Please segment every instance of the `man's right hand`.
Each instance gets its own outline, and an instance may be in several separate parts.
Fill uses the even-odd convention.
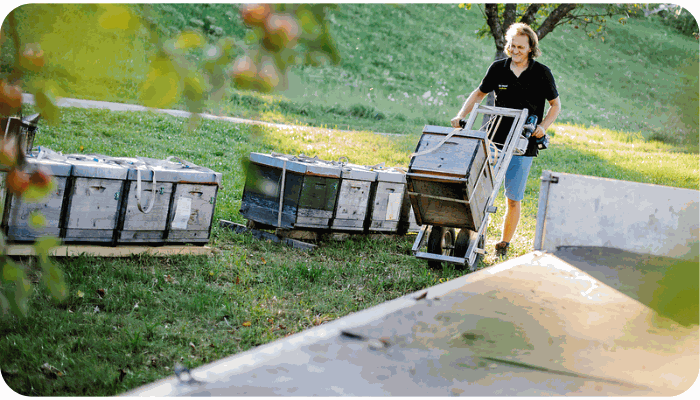
[[[451,126],[454,128],[460,128],[460,120],[463,119],[459,116],[455,116],[451,121]]]

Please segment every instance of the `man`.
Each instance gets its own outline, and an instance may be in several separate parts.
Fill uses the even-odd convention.
[[[489,68],[479,87],[471,93],[458,113],[450,122],[453,127],[458,129],[460,120],[465,118],[487,95],[490,91],[495,91],[495,106],[500,107],[520,109],[527,108],[530,115],[536,114],[539,122],[532,136],[538,138],[544,136],[547,128],[555,121],[561,109],[561,104],[554,79],[549,68],[534,60],[541,54],[536,33],[526,24],[517,23],[510,26],[506,33],[506,41],[505,51],[509,58],[494,62]],[[511,240],[515,233],[520,217],[521,204],[530,168],[536,151],[532,155],[529,150],[525,156],[513,156],[505,177],[505,191],[507,206],[502,232],[501,241],[495,245],[496,254],[505,258]],[[511,124],[504,119],[498,132],[494,135],[493,140],[498,146],[504,143]],[[550,106],[543,118],[546,100]]]

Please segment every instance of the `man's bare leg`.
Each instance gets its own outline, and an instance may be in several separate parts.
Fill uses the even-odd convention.
[[[509,243],[512,239],[515,233],[516,229],[518,225],[521,214],[521,201],[516,201],[506,198],[507,204],[506,212],[504,221],[502,231],[501,241]]]
[[[508,245],[512,239],[518,225],[521,213],[521,201],[516,201],[506,198],[507,203],[506,212],[502,229],[501,243],[496,244],[497,255],[505,256],[506,254]]]

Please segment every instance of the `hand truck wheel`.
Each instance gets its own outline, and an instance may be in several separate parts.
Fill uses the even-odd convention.
[[[437,226],[433,226],[429,235],[427,245],[428,252],[432,254],[439,254],[448,256],[452,255],[455,243],[455,229]],[[428,266],[434,269],[441,268],[442,262],[435,260],[428,260]]]
[[[454,256],[457,257],[465,258],[467,254],[466,254],[470,244],[475,240],[478,240],[477,247],[483,249],[484,247],[484,236],[480,235],[476,232],[468,229],[461,229],[459,233],[456,238],[454,246]],[[484,256],[478,252],[472,267],[476,267],[483,257]]]

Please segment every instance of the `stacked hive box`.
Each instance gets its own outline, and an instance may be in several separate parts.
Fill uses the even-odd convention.
[[[91,243],[112,244],[119,216],[124,184],[128,173],[128,169],[116,164],[107,163],[98,158],[78,155],[71,155],[66,157],[66,162],[72,166],[71,174],[66,193],[67,198],[66,202],[67,206],[61,236],[66,243]]]
[[[426,126],[416,149],[416,155],[412,157],[407,175],[408,193],[419,225],[435,225],[447,227],[466,228],[474,231],[478,230],[485,215],[488,198],[493,188],[494,178],[491,174],[490,166],[487,162],[486,137],[485,132],[464,130],[455,132],[453,129],[436,126]]]
[[[60,233],[60,222],[64,207],[64,201],[67,182],[71,172],[71,165],[58,161],[38,161],[34,159],[27,159],[33,167],[40,166],[53,176],[54,186],[50,192],[39,202],[20,201],[17,197],[7,193],[4,186],[4,175],[1,179],[3,186],[0,190],[0,212],[2,216],[2,226],[6,228],[7,239],[11,241],[32,241],[41,236],[48,235],[58,237]],[[43,228],[32,221],[34,213],[41,213],[45,222]]]
[[[375,232],[402,233],[419,230],[405,192],[405,171],[364,166],[343,162],[324,161],[317,158],[279,154],[251,153],[240,213],[244,217],[262,227],[289,229],[305,229],[359,232]]]
[[[341,182],[333,220],[331,228],[335,230],[350,231],[363,231],[365,228],[365,221],[368,211],[371,190],[372,184],[376,181],[377,173],[364,166],[342,163]]]
[[[240,213],[247,219],[261,224],[283,229],[306,228],[329,229],[334,211],[340,182],[341,172],[339,167],[323,160],[301,156],[297,157],[283,154],[271,154],[251,153]]]
[[[409,226],[410,218],[410,203],[406,194],[406,183],[405,172],[401,170],[393,168],[381,168],[376,170],[376,180],[372,190],[370,206],[370,215],[368,229],[371,232],[396,232],[403,233],[411,230]]]
[[[181,160],[177,162],[141,157],[136,159],[124,158],[107,158],[108,162],[118,164],[128,168],[122,207],[118,228],[117,242],[122,243],[208,243],[221,174],[208,169]]]
[[[180,243],[204,244],[208,242],[218,188],[221,181],[221,174],[183,161],[176,162],[144,158],[115,158],[99,155],[60,155],[47,151],[33,154],[28,161],[50,168],[58,189],[47,198],[42,199],[38,206],[15,201],[10,195],[5,202],[3,226],[10,240],[21,241],[31,241],[40,236],[49,235],[61,238],[68,243],[124,244],[129,243],[151,244]],[[29,207],[41,210],[47,220],[47,228],[27,231],[26,224],[20,216],[30,212]]]

